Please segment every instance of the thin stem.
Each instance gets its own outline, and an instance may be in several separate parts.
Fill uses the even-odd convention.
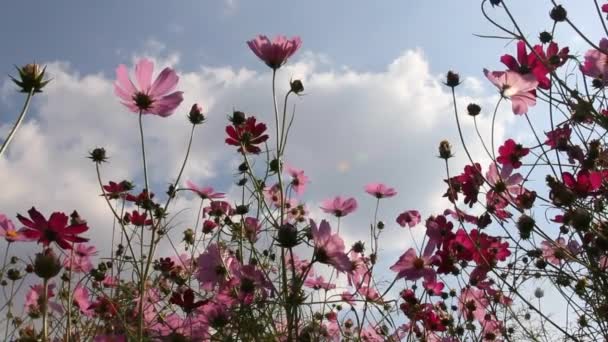
[[[28,94],[25,102],[21,112],[18,118],[10,132],[0,148],[0,157],[7,148],[17,131],[21,124],[24,119],[29,107],[31,100],[33,96],[34,88]]]
[[[41,339],[45,342],[48,341],[48,279],[44,278],[43,281],[42,307],[42,329],[43,339]]]

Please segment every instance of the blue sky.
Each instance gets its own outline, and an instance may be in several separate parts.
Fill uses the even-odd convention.
[[[478,1],[402,1],[392,0],[373,2],[311,0],[307,1],[253,1],[233,0],[201,1],[189,0],[168,2],[156,0],[144,1],[120,1],[114,0],[95,2],[65,1],[36,1],[26,0],[4,4],[5,15],[0,25],[0,39],[3,43],[3,52],[0,58],[0,70],[11,73],[10,66],[34,59],[42,61],[67,60],[80,72],[111,72],[116,65],[151,39],[162,42],[168,49],[183,52],[181,65],[186,68],[201,64],[217,66],[230,65],[260,68],[259,63],[243,48],[244,41],[258,33],[300,35],[304,41],[304,49],[327,55],[331,59],[354,68],[373,71],[380,69],[406,48],[420,47],[424,50],[434,71],[440,72],[454,68],[470,74],[480,74],[480,61],[492,62],[496,55],[494,48],[503,44],[495,41],[482,41],[472,36],[473,33],[490,33],[495,32],[481,16]],[[523,18],[525,25],[533,22],[532,14],[546,16],[548,5],[543,1],[536,1],[532,4],[514,4],[514,11],[525,11]],[[489,10],[496,14],[500,10]]]

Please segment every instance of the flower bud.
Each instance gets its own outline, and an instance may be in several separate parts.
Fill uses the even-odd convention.
[[[476,116],[480,114],[481,108],[480,106],[474,103],[470,103],[467,107],[467,111],[470,116]]]
[[[183,240],[187,245],[193,245],[195,241],[194,232],[191,228],[189,228],[184,231],[184,235]]]
[[[293,80],[295,81],[291,81],[290,84],[291,91],[295,93],[295,94],[299,94],[304,91],[304,87],[301,81],[299,80]]]
[[[229,117],[229,121],[233,123],[236,126],[243,124],[246,120],[246,114],[240,111],[234,111],[231,117]]]
[[[556,5],[550,12],[550,18],[554,20],[556,22],[562,22],[566,20],[567,16],[567,12],[563,6],[561,5]]]
[[[517,222],[517,227],[519,232],[522,239],[529,239],[531,233],[535,226],[535,220],[531,217],[527,215],[523,214],[525,215],[520,216]]]
[[[7,271],[7,276],[9,280],[14,281],[18,280],[22,278],[22,275],[18,269],[12,269],[12,268]]]
[[[299,244],[298,237],[298,233],[297,228],[293,225],[288,223],[279,227],[277,235],[277,241],[281,247],[289,248],[297,246]]]
[[[551,42],[553,39],[553,37],[551,33],[546,31],[542,31],[539,36],[539,40],[544,44]]]
[[[197,125],[202,123],[206,120],[203,114],[203,110],[202,106],[196,103],[194,104],[193,104],[189,113],[188,116],[189,121],[194,125]]]
[[[107,160],[106,152],[104,148],[95,148],[94,150],[89,153],[89,157],[88,158],[92,160],[96,163],[99,164],[103,162],[106,162]]]
[[[536,289],[534,293],[535,297],[540,299],[541,298],[544,296],[544,291],[540,288],[536,288]]]
[[[457,86],[461,83],[459,74],[456,73],[452,71],[448,71],[447,75],[446,76],[446,82],[445,84],[450,87],[453,88]]]
[[[55,277],[61,270],[61,264],[59,259],[54,253],[51,249],[47,249],[42,253],[37,253],[35,257],[34,264],[34,273],[43,279],[49,279]]]
[[[44,80],[44,75],[47,67],[42,68],[37,64],[33,64],[28,64],[20,68],[16,67],[18,71],[20,80],[15,79],[11,76],[12,81],[21,88],[21,92],[28,93],[32,92],[34,93],[38,93],[42,92],[43,87],[51,81],[49,80]]]
[[[439,157],[446,160],[452,157],[453,157],[451,150],[451,144],[446,140],[444,140],[440,142],[439,147]]]
[[[360,241],[358,241],[353,244],[352,249],[355,253],[363,253],[365,249],[364,242]]]

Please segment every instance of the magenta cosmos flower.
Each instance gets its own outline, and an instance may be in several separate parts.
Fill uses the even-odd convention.
[[[316,260],[322,263],[332,265],[338,272],[351,272],[354,267],[345,252],[345,247],[344,242],[338,234],[332,234],[330,225],[326,220],[322,220],[318,228],[315,222],[312,219],[310,222],[312,235],[314,242]]]
[[[357,209],[357,203],[355,199],[351,198],[345,199],[340,196],[334,197],[336,198],[327,199],[322,202],[320,207],[324,212],[335,215],[337,217],[342,217],[347,215],[353,212]]]
[[[382,198],[395,196],[397,193],[394,188],[387,187],[385,184],[379,183],[370,183],[365,186],[365,191],[369,194],[379,199]]]
[[[121,103],[127,107],[131,112],[145,114],[153,114],[164,117],[170,116],[181,103],[183,99],[183,92],[174,90],[178,82],[179,78],[174,70],[168,67],[162,70],[152,83],[152,78],[154,66],[153,62],[145,58],[138,61],[135,67],[135,77],[137,82],[137,86],[131,81],[127,67],[121,63],[116,70],[116,81],[114,85],[115,94],[122,100]]]
[[[6,241],[10,242],[19,241],[25,241],[29,240],[25,235],[23,229],[17,230],[14,225],[12,221],[2,214],[0,214],[0,237],[4,237]]]
[[[72,249],[72,243],[78,243],[87,242],[89,239],[78,236],[89,229],[86,223],[68,225],[68,217],[64,213],[58,212],[53,212],[48,220],[33,207],[28,212],[30,219],[17,215],[20,222],[25,225],[24,230],[24,235],[30,239],[36,240],[46,246],[55,241],[62,249]]]
[[[527,74],[523,75],[511,70],[503,72],[499,71],[493,71],[491,72],[484,68],[484,73],[488,80],[498,88],[502,97],[510,99],[512,103],[513,114],[520,115],[527,113],[529,107],[536,105],[536,96],[533,92],[538,85],[538,82],[533,74]]]
[[[272,41],[264,35],[259,35],[252,40],[246,42],[253,52],[272,69],[275,70],[282,66],[287,60],[290,57],[299,49],[302,43],[300,37],[293,37],[291,40],[282,35],[275,36]]]

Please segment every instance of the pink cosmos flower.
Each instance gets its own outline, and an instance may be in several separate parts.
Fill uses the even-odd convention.
[[[394,188],[387,187],[385,184],[379,183],[370,183],[365,186],[365,191],[369,194],[379,199],[382,198],[395,196],[397,193]]]
[[[13,223],[6,215],[0,214],[0,236],[6,238],[4,239],[10,243],[16,241],[26,241],[30,240],[25,236],[23,228],[17,231]]]
[[[337,217],[342,217],[347,215],[353,212],[357,209],[357,203],[355,199],[351,198],[345,199],[338,195],[337,197],[324,200],[321,204],[320,208],[325,212],[331,214],[335,215]]]
[[[213,188],[211,187],[201,187],[197,186],[194,182],[190,181],[186,182],[187,189],[192,191],[199,195],[202,199],[217,199],[224,198],[225,194],[226,193],[223,193],[215,192]]]
[[[78,244],[75,248],[71,258],[69,257],[64,259],[64,267],[73,271],[71,272],[82,273],[88,273],[93,269],[93,265],[89,257],[96,255],[97,251],[95,247],[91,245],[83,244]]]
[[[291,177],[291,184],[293,189],[297,195],[302,195],[306,187],[306,185],[309,181],[309,179],[304,173],[304,171],[299,169],[287,166],[285,168],[287,172]]]
[[[497,158],[497,162],[504,165],[510,165],[514,168],[519,168],[522,164],[521,159],[529,153],[529,148],[524,148],[521,144],[517,144],[513,139],[509,139],[504,142],[504,144],[498,148],[499,153],[499,157]]]
[[[261,224],[257,218],[253,217],[247,217],[244,221],[244,232],[246,237],[250,243],[254,243],[258,240],[258,236],[260,232],[261,226]]]
[[[397,217],[396,221],[401,227],[405,227],[406,225],[410,228],[414,227],[415,226],[420,223],[421,219],[421,217],[420,213],[416,210],[410,210],[402,213]]]
[[[504,165],[501,169],[499,174],[497,164],[492,163],[489,167],[486,177],[488,183],[494,187],[494,191],[498,193],[505,191],[513,195],[519,195],[524,190],[521,184],[523,181],[523,176],[518,173],[512,174],[513,168],[511,165]]]
[[[553,243],[549,241],[545,241],[541,242],[541,249],[543,253],[543,257],[549,262],[555,265],[561,265],[564,260],[570,259],[572,255],[577,255],[580,251],[580,246],[576,240],[571,240],[566,245],[565,239],[561,237],[557,239]]]
[[[135,76],[138,86],[135,86],[129,77],[129,73],[127,67],[121,63],[116,70],[116,81],[114,85],[115,94],[122,100],[121,103],[127,107],[131,112],[145,114],[152,114],[164,117],[170,116],[181,103],[183,99],[183,92],[179,91],[173,92],[178,82],[179,78],[174,70],[168,67],[162,70],[152,84],[152,78],[154,66],[153,62],[145,58],[138,61],[135,67]]]
[[[311,231],[314,242],[316,260],[322,263],[332,265],[338,272],[352,272],[353,266],[345,252],[345,247],[344,242],[338,234],[332,234],[330,225],[326,220],[322,220],[318,228],[316,224],[313,220],[310,220]]]
[[[517,44],[517,60],[514,56],[505,54],[500,58],[501,62],[507,66],[509,70],[514,71],[522,75],[532,74],[538,81],[540,88],[546,89],[550,89],[550,80],[546,76],[549,71],[538,57],[543,58],[545,54],[541,45],[534,46],[534,51],[527,53],[526,44],[525,42],[520,40]],[[554,46],[557,50],[557,45]]]
[[[418,256],[416,251],[414,248],[410,248],[404,253],[394,265],[389,268],[393,271],[398,273],[396,279],[404,278],[407,280],[416,280],[423,278],[427,281],[433,280],[435,278],[436,274],[432,266],[432,258],[429,253]]]
[[[254,53],[271,68],[275,70],[282,66],[287,60],[290,57],[300,48],[302,42],[300,38],[296,36],[291,39],[287,39],[286,37],[281,35],[275,36],[272,41],[263,35],[259,35],[252,40],[246,42]]]
[[[463,289],[458,299],[458,304],[459,312],[467,319],[476,319],[480,322],[484,322],[486,313],[486,308],[489,304],[489,301],[485,294],[484,290],[480,290],[473,287],[470,287]]]
[[[580,197],[584,197],[597,190],[601,187],[603,179],[602,174],[598,172],[584,170],[580,170],[575,178],[571,173],[567,172],[562,172],[562,177],[565,185],[576,193]]]
[[[533,74],[527,74],[523,75],[511,70],[503,72],[499,71],[493,71],[491,72],[484,68],[484,73],[488,80],[498,88],[502,97],[511,99],[512,107],[514,114],[521,115],[528,112],[528,107],[536,105],[536,98],[535,94],[531,92],[536,89],[538,82]]]
[[[304,285],[315,290],[324,289],[324,290],[328,290],[335,289],[336,285],[332,283],[326,282],[323,276],[319,276],[315,277],[314,276],[310,276],[305,280]]]
[[[98,335],[94,337],[94,342],[127,342],[126,336],[124,335]]]
[[[602,51],[593,48],[587,51],[584,57],[586,59],[581,67],[581,72],[586,75],[600,80],[605,84],[608,83],[608,56],[605,51],[608,51],[608,38],[602,38],[599,43],[599,47]]]
[[[68,225],[68,217],[64,213],[58,212],[52,213],[48,221],[33,206],[28,212],[30,219],[17,215],[20,222],[25,225],[23,233],[28,239],[38,240],[38,243],[42,243],[44,246],[48,246],[51,242],[55,242],[63,249],[72,249],[72,243],[77,243],[86,242],[89,240],[78,235],[88,230],[87,223],[80,223]]]
[[[34,313],[32,312],[41,313],[41,303],[44,289],[42,284],[40,284],[31,286],[29,291],[26,293],[24,306],[28,313]],[[62,306],[55,302],[48,299],[55,297],[55,284],[49,283],[47,289],[47,298],[49,307],[53,310],[60,313],[63,311]]]
[[[228,273],[234,260],[232,257],[227,257],[221,251],[217,244],[210,244],[205,251],[198,259],[198,268],[197,278],[200,282],[202,288],[209,291],[214,289],[216,284],[220,284],[225,282],[229,274]]]
[[[435,279],[430,279],[432,280],[424,280],[423,282],[423,286],[427,292],[431,295],[437,296],[441,295],[441,293],[444,287],[444,283],[440,282]]]
[[[93,313],[91,309],[90,310],[91,303],[89,299],[89,294],[88,290],[84,287],[77,285],[73,292],[73,296],[72,298],[75,305],[80,311],[83,315],[87,316],[91,316]]]

